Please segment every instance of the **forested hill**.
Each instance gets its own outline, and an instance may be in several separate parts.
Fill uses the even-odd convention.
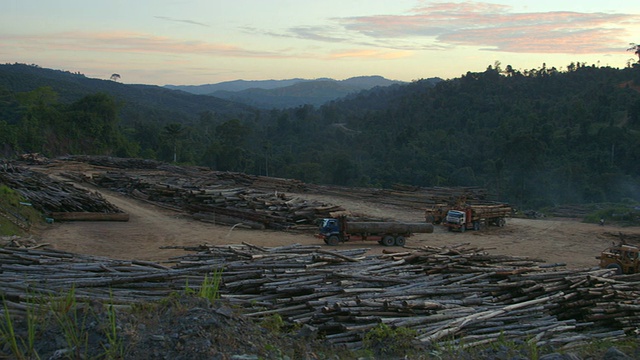
[[[336,102],[322,109],[325,118],[344,125],[333,130],[335,142],[327,147],[345,150],[336,159],[349,159],[342,164],[351,178],[338,177],[333,181],[356,182],[376,182],[385,186],[397,182],[419,185],[479,185],[489,187],[502,198],[519,205],[542,206],[572,203],[618,201],[625,199],[640,200],[640,92],[640,67],[617,69],[570,65],[566,72],[543,68],[520,72],[489,68],[483,73],[468,73],[459,78],[439,83],[433,89],[416,82],[391,93],[377,92],[353,100]],[[352,112],[354,101],[377,107],[376,111]]]
[[[185,94],[189,100],[180,105],[169,105],[157,92],[143,92],[144,87],[99,80],[93,82],[127,89],[133,95],[118,97],[96,86],[93,93],[64,101],[55,98],[90,85],[75,79],[82,75],[63,73],[66,88],[20,90],[14,83],[22,81],[35,82],[28,73],[8,75],[0,70],[0,138],[5,156],[22,152],[37,151],[49,156],[64,154],[99,154],[153,158],[165,161],[208,166],[218,170],[300,179],[307,182],[359,186],[389,187],[398,184],[421,186],[478,186],[486,188],[498,199],[520,207],[539,207],[563,204],[615,202],[639,202],[640,194],[640,67],[620,69],[570,64],[565,72],[545,67],[523,71],[488,67],[486,71],[471,73],[435,84],[428,80],[372,89],[316,107],[308,105],[281,110],[261,111],[210,97]],[[146,109],[144,115],[125,119],[123,106]],[[210,99],[223,107],[191,104],[192,97]]]
[[[207,111],[227,115],[237,116],[252,111],[251,107],[214,97],[208,96],[196,96],[185,92],[169,90],[162,87],[149,85],[126,85],[113,80],[105,80],[89,78],[82,74],[65,71],[42,68],[35,65],[17,64],[5,64],[0,66],[0,88],[13,92],[27,92],[43,87],[49,87],[56,93],[59,100],[64,103],[76,101],[87,95],[98,93],[109,94],[122,105],[120,116],[126,121],[138,118],[150,117],[156,119],[160,118],[160,122],[178,121],[187,122],[197,118],[200,113]]]

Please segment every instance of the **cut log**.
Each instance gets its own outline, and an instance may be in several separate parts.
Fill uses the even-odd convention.
[[[51,217],[56,221],[118,221],[125,222],[129,221],[129,214],[125,213],[106,213],[84,212],[55,212],[51,213]]]

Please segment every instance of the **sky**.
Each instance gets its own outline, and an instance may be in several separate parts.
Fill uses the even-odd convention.
[[[540,68],[544,65],[562,70],[572,63],[623,68],[638,60],[630,44],[640,44],[640,1],[623,0],[537,1],[518,0],[506,1],[337,0],[0,0],[0,64],[25,63],[42,67],[81,73],[88,77],[109,80],[112,74],[120,75],[118,82],[133,84],[168,85],[201,85],[241,79],[246,80],[334,78],[340,80],[356,76],[378,75],[392,80],[409,81],[434,77],[449,79],[471,72],[483,71],[497,63],[503,68],[509,65],[520,71]]]

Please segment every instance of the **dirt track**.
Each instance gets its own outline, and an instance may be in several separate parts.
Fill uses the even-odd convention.
[[[156,261],[166,261],[173,257],[186,254],[183,250],[173,250],[159,249],[164,246],[186,246],[204,244],[236,244],[244,242],[264,246],[277,246],[295,243],[327,246],[309,232],[287,232],[267,230],[251,230],[214,225],[192,219],[184,214],[164,209],[108,191],[100,190],[106,199],[131,215],[129,222],[68,222],[49,225],[40,231],[41,241],[50,244],[55,248],[71,252],[103,256],[119,259],[132,259]],[[543,259],[548,263],[566,263],[568,267],[587,268],[599,265],[594,257],[611,242],[617,240],[616,235],[620,232],[627,234],[640,234],[640,228],[620,228],[612,226],[600,226],[567,219],[552,219],[538,220],[514,218],[509,220],[504,228],[491,228],[476,232],[450,233],[437,225],[433,234],[418,234],[406,240],[408,247],[434,246],[438,247],[467,243],[467,247],[483,248],[492,253]],[[380,216],[406,221],[422,221],[422,213],[414,209],[386,206],[332,196],[303,194],[298,196],[322,200],[328,203],[342,206],[352,212]],[[386,250],[400,250],[379,245],[375,242],[356,242],[339,245],[343,247],[366,247],[371,249],[368,253],[379,254]]]

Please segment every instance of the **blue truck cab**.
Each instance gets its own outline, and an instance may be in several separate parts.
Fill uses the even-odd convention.
[[[338,219],[329,218],[325,218],[324,220],[323,218],[320,228],[320,233],[325,236],[338,235],[340,234],[340,228]]]

